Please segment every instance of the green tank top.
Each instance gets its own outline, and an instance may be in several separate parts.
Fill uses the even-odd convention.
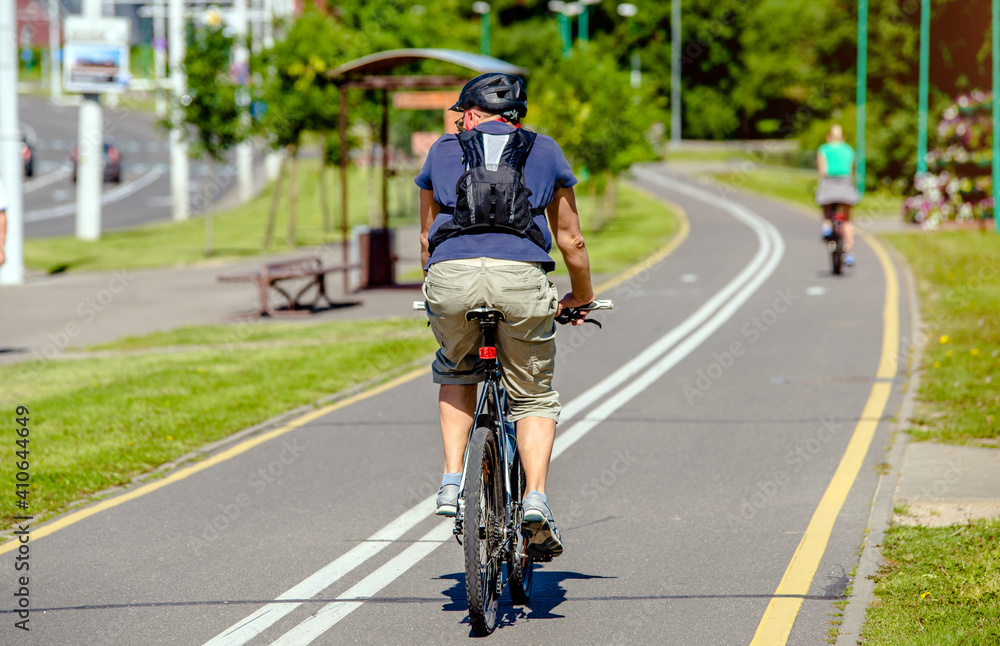
[[[827,165],[827,176],[850,176],[855,157],[855,153],[851,146],[843,142],[836,142],[834,143],[826,143],[820,146],[819,151],[825,158]]]

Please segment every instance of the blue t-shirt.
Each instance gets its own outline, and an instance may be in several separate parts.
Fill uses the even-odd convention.
[[[542,214],[533,218],[543,233],[546,245],[544,250],[527,238],[507,233],[487,233],[459,235],[445,240],[437,245],[425,268],[438,261],[484,257],[540,263],[545,271],[553,270],[555,265],[547,252],[551,249],[552,239],[546,216]],[[559,145],[550,137],[538,134],[525,164],[523,173],[526,187],[531,193],[529,201],[532,208],[545,207],[552,201],[555,189],[574,186],[577,181]],[[432,145],[425,163],[414,181],[420,188],[433,191],[434,199],[441,206],[454,207],[457,201],[456,186],[465,169],[462,158],[461,146],[456,135],[447,133]],[[510,124],[499,121],[488,121],[477,126],[477,130],[490,134],[508,134],[515,129]],[[453,216],[439,213],[428,234],[432,238],[439,227]]]

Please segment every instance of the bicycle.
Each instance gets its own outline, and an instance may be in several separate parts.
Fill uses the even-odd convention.
[[[844,206],[841,204],[836,204],[834,213],[831,219],[832,229],[830,234],[826,236],[827,247],[831,254],[833,274],[838,275],[842,274],[844,247],[843,229],[846,218],[844,214]]]
[[[496,328],[504,318],[502,311],[485,307],[468,310],[466,321],[477,320],[484,334],[478,356],[487,362],[485,381],[479,397],[466,447],[453,533],[464,550],[467,598],[472,631],[479,636],[490,635],[497,626],[499,600],[505,587],[509,587],[512,602],[521,605],[529,602],[535,561],[551,561],[551,556],[533,552],[520,529],[523,512],[521,501],[525,493],[526,481],[518,450],[514,424],[508,420],[509,410],[507,398],[501,382],[501,367],[496,354]],[[612,300],[603,300],[576,308],[564,308],[555,321],[565,324],[583,318],[583,312],[613,308]],[[414,310],[425,310],[425,301],[415,301]],[[507,564],[507,577],[503,576],[503,563]],[[601,326],[597,320],[583,319],[588,322]]]

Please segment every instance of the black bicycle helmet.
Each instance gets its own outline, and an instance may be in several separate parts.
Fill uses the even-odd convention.
[[[467,83],[462,90],[458,100],[449,110],[461,112],[474,107],[479,107],[488,112],[517,120],[524,117],[527,111],[526,102],[527,98],[522,79],[515,75],[500,73],[487,73],[476,77]]]

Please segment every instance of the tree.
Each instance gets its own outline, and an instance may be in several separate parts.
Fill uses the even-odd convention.
[[[653,94],[631,87],[628,73],[618,68],[613,58],[600,52],[598,48],[580,46],[567,61],[561,58],[536,73],[530,85],[527,121],[554,138],[559,143],[572,165],[603,181],[589,183],[591,190],[608,179],[612,180],[638,162],[651,160],[657,157],[648,136],[654,123],[665,115]],[[612,189],[607,210],[608,218],[613,217],[614,205],[613,181],[606,183]]]
[[[339,117],[339,99],[337,87],[327,78],[327,72],[356,54],[356,36],[348,32],[332,18],[309,7],[290,27],[285,37],[271,49],[262,53],[255,61],[255,69],[263,70],[260,85],[255,94],[267,107],[256,123],[256,130],[267,138],[273,148],[287,150],[289,157],[289,216],[288,245],[295,246],[298,158],[303,135],[307,131],[323,133],[336,129]],[[271,244],[281,179],[280,175],[264,239],[264,249]]]
[[[221,190],[216,181],[215,167],[217,162],[225,159],[225,153],[244,140],[247,135],[237,98],[238,87],[230,72],[230,54],[235,40],[220,25],[203,27],[197,33],[193,43],[187,47],[184,63],[189,93],[180,99],[182,121],[179,125],[193,143],[195,153],[207,155],[210,162],[210,171],[205,190],[206,256],[213,253],[211,202]]]

